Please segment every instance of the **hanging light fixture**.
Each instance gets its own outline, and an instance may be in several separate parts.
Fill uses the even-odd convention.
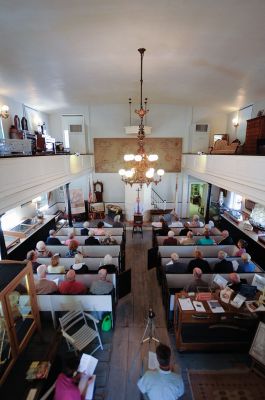
[[[144,128],[143,119],[149,111],[146,106],[147,104],[147,99],[145,99],[145,107],[143,107],[143,99],[142,94],[143,78],[142,80],[143,72],[143,58],[145,50],[144,48],[138,49],[141,59],[141,68],[140,91],[140,108],[134,112],[140,117],[139,131],[138,129],[137,141],[138,147],[136,155],[132,154],[128,154],[124,155],[124,160],[128,165],[128,169],[120,169],[119,172],[123,182],[132,186],[134,184],[139,184],[141,188],[145,184],[155,183],[156,184],[160,182],[164,173],[164,169],[159,169],[155,170],[157,159],[158,161],[158,155],[154,154],[147,155],[145,151],[144,146],[145,133]]]

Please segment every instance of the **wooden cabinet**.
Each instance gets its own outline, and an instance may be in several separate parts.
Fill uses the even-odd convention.
[[[174,317],[177,351],[207,351],[211,350],[213,351],[233,349],[241,349],[245,347],[249,347],[257,326],[258,322],[256,315],[243,308],[238,310],[227,304],[222,303],[218,300],[224,309],[225,313],[214,314],[210,309],[206,301],[202,303],[207,312],[183,311],[178,300],[183,295],[175,294],[175,313]],[[193,301],[195,298],[191,298]]]
[[[37,303],[31,263],[26,264],[22,262],[14,261],[2,261],[0,264],[0,385],[3,383],[18,357],[27,344],[37,327],[40,333],[40,321]]]
[[[257,154],[257,140],[260,139],[265,138],[265,116],[260,116],[262,117],[258,117],[248,120],[247,121],[246,138],[243,150],[244,155],[245,154]]]

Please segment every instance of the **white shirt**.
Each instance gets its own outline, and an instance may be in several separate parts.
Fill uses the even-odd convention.
[[[158,369],[159,370],[145,372],[142,378],[138,381],[137,385],[141,392],[147,394],[150,400],[176,400],[183,395],[184,391],[184,384],[181,375],[176,374],[170,371],[165,371]]]

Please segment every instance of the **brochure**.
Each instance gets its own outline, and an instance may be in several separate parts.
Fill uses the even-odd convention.
[[[231,288],[227,287],[226,287],[220,291],[220,297],[221,301],[227,304],[228,304],[234,292]]]
[[[194,308],[190,298],[180,298],[178,299],[182,310],[185,311],[190,311],[192,310],[193,312]]]
[[[246,299],[247,298],[241,295],[242,294],[237,294],[233,300],[231,300],[230,304],[236,308],[240,308],[242,306]]]
[[[216,274],[213,281],[215,283],[220,287],[222,288],[226,287],[226,286],[228,282],[226,279],[219,274]]]
[[[202,302],[198,301],[193,301],[193,305],[194,305],[196,311],[199,312],[206,312],[206,311]]]
[[[90,377],[91,376],[92,376],[95,370],[98,360],[94,357],[90,355],[84,353],[81,358],[78,369],[78,371],[85,374]]]
[[[224,313],[225,311],[218,301],[216,300],[209,300],[211,301],[207,301],[208,305],[209,305],[210,309],[213,313]]]

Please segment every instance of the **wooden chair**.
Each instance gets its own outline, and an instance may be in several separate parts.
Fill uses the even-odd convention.
[[[96,339],[98,340],[99,344],[90,354],[92,355],[94,352],[100,348],[103,350],[102,344],[97,325],[99,321],[89,314],[79,309],[80,310],[71,311],[67,312],[62,318],[59,318],[62,334],[65,338],[70,351],[72,348],[76,351],[81,351],[92,342]],[[93,321],[94,325],[94,329],[89,326],[87,322],[87,318]]]
[[[135,232],[136,233],[140,232],[143,238],[143,228],[142,230],[143,224],[143,215],[141,214],[135,214],[134,217],[133,223],[132,238]]]

